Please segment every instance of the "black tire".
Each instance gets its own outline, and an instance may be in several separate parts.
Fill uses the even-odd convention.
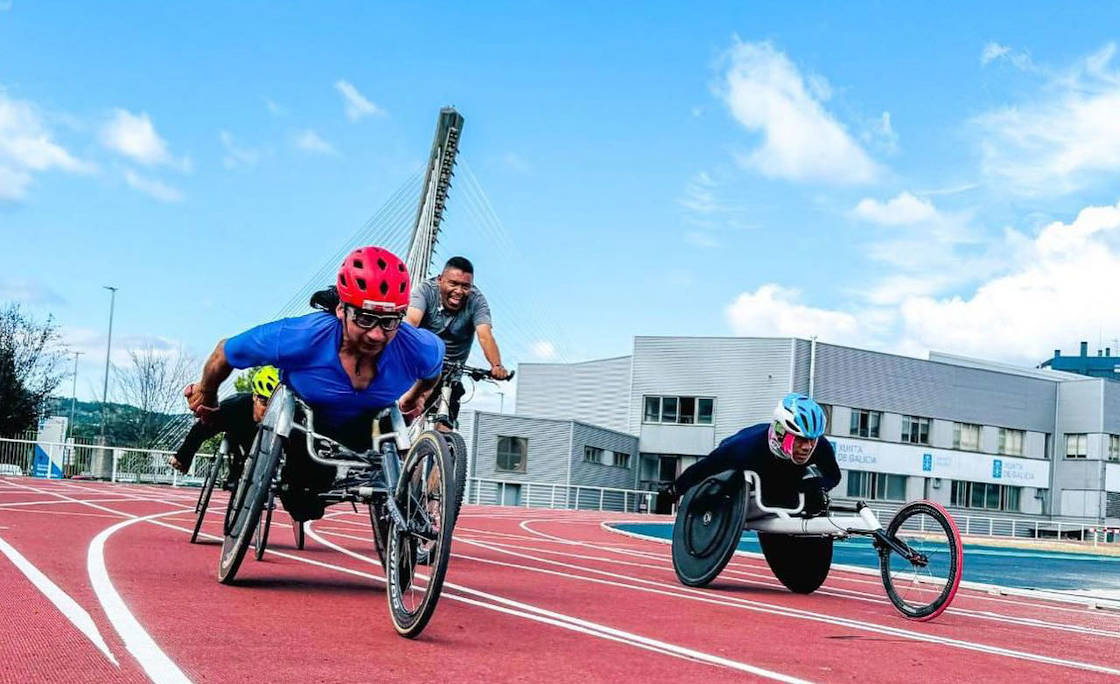
[[[371,504],[369,508],[371,523],[374,533],[374,546],[380,564],[388,579],[386,557],[386,550],[389,528],[388,513],[385,508],[385,503]],[[399,562],[401,580],[406,590],[411,585],[412,575],[407,570],[410,563],[414,566],[416,559],[415,548],[410,556],[402,557]],[[385,588],[388,592],[388,583]]]
[[[260,516],[256,533],[254,536],[254,555],[256,560],[261,560],[266,549],[274,506],[274,495],[270,492],[266,506],[264,515]]]
[[[963,572],[963,547],[958,530],[951,516],[938,503],[927,501],[915,501],[901,508],[885,529],[886,536],[905,544],[925,556],[926,564],[921,566],[912,563],[879,542],[881,576],[888,596],[894,606],[907,618],[921,621],[930,620],[941,614],[951,603],[959,586]],[[906,541],[898,535],[904,524],[920,516],[923,518],[917,540]],[[903,576],[910,577],[909,573],[900,572],[900,565],[905,569],[908,563],[914,576],[909,586],[903,585]],[[892,573],[892,560],[896,565]],[[908,531],[914,527],[912,522]]]
[[[682,499],[673,528],[672,549],[673,566],[679,580],[686,586],[703,587],[716,578],[730,560],[739,544],[746,513],[743,475],[738,471],[726,471],[708,478],[690,489]]]
[[[195,543],[204,521],[210,499],[220,471],[222,463],[218,458],[211,465],[206,478],[203,483],[195,509],[196,515],[196,520],[189,541],[191,543]]]
[[[292,522],[293,532],[295,540],[296,550],[303,550],[305,545],[305,531],[303,522],[293,519]]]
[[[450,555],[454,524],[457,513],[453,488],[455,465],[446,439],[437,431],[425,431],[414,441],[404,462],[395,495],[395,499],[405,521],[426,528],[433,538],[425,539],[414,532],[399,529],[390,521],[386,547],[388,603],[392,621],[398,633],[408,638],[415,638],[421,633],[433,614],[441,591]],[[423,585],[416,582],[417,560],[424,557],[427,576]]]
[[[218,571],[219,582],[226,584],[232,583],[246,552],[252,541],[259,520],[271,492],[274,475],[280,466],[283,450],[283,439],[268,427],[261,427],[249,455],[246,460],[238,486],[231,496],[227,511],[224,528],[225,536]]]
[[[442,433],[451,449],[454,461],[454,476],[455,508],[456,512],[461,510],[468,475],[467,470],[467,449],[465,441],[457,431],[456,432]]]
[[[812,593],[822,585],[830,571],[833,549],[833,536],[798,536],[774,533],[758,532],[759,542],[769,567],[782,584],[792,592],[802,594]]]

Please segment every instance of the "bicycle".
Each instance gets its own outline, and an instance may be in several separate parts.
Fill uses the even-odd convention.
[[[859,500],[853,508],[835,506],[821,515],[811,516],[804,513],[804,494],[799,495],[799,505],[792,509],[765,506],[761,494],[761,481],[756,472],[730,470],[708,478],[684,494],[673,529],[672,560],[678,579],[687,586],[702,587],[714,580],[729,562],[744,530],[756,530],[765,559],[778,580],[794,593],[810,594],[822,585],[830,570],[834,540],[858,536],[871,537],[878,556],[882,583],[892,604],[906,618],[924,622],[940,615],[951,603],[960,584],[963,567],[963,548],[956,524],[944,508],[933,501],[914,501],[903,506],[884,528],[867,504]]]
[[[359,453],[315,431],[313,410],[283,384],[274,392],[224,519],[224,539],[218,571],[219,583],[231,584],[255,535],[263,543],[261,532],[266,530],[270,500],[287,487],[280,479],[289,440],[303,438],[310,461],[336,469],[334,479],[328,490],[315,493],[325,504],[360,503],[368,506],[375,546],[385,572],[390,616],[397,633],[412,639],[419,635],[431,618],[440,595],[450,555],[451,538],[458,507],[456,497],[451,495],[453,483],[443,475],[455,472],[450,446],[440,432],[425,430],[412,437],[396,404],[379,412],[372,422],[372,448]],[[427,574],[417,572],[419,565],[427,566]],[[426,557],[424,563],[417,562],[422,549]]]
[[[456,505],[457,510],[461,507],[468,475],[467,470],[467,448],[464,440],[458,431],[457,421],[451,418],[451,399],[454,383],[458,381],[465,375],[475,382],[485,381],[495,383],[499,382],[489,370],[468,366],[463,362],[445,361],[440,382],[434,392],[434,401],[430,401],[418,417],[413,420],[409,427],[410,437],[414,439],[425,430],[439,430],[447,440],[452,450],[455,465],[454,478]],[[511,381],[517,371],[511,371],[504,381]]]

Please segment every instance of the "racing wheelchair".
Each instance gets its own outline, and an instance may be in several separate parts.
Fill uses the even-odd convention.
[[[963,552],[959,532],[951,516],[936,502],[914,501],[903,506],[884,528],[870,508],[862,500],[849,510],[834,505],[822,515],[811,516],[804,513],[805,497],[800,493],[798,507],[790,509],[764,505],[760,478],[755,472],[730,470],[708,478],[686,492],[678,510],[672,537],[672,560],[678,579],[687,586],[702,587],[714,580],[730,561],[745,530],[755,530],[766,562],[779,581],[792,592],[808,594],[818,589],[827,577],[831,566],[834,540],[858,536],[870,537],[878,557],[881,579],[891,604],[906,618],[921,621],[934,619],[948,607],[958,589],[963,569]]]
[[[371,421],[372,448],[359,453],[315,431],[313,410],[283,384],[274,393],[227,509],[218,578],[221,583],[231,584],[250,545],[263,551],[273,499],[292,485],[280,480],[288,445],[295,439],[305,440],[307,456],[312,462],[335,469],[333,482],[327,490],[313,493],[326,505],[346,503],[367,505],[373,530],[374,545],[385,573],[390,616],[397,633],[410,638],[418,636],[431,618],[440,594],[450,556],[453,526],[458,513],[453,452],[444,436],[436,431],[421,431],[412,437],[396,404],[382,411]]]

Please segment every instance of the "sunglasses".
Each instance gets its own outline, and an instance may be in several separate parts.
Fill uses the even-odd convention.
[[[350,308],[350,319],[356,326],[364,330],[369,330],[375,327],[379,327],[386,332],[391,332],[397,329],[403,320],[403,314],[398,314],[382,315],[367,311]]]

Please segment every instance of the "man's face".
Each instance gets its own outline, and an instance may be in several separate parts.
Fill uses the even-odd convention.
[[[263,418],[268,406],[268,399],[254,393],[253,400],[253,421],[259,423]]]
[[[442,306],[446,309],[457,311],[461,309],[465,303],[473,283],[473,274],[454,268],[446,268],[437,279],[440,292]]]
[[[817,443],[817,439],[808,439],[799,437],[795,437],[791,459],[796,465],[803,465],[808,462]]]
[[[374,356],[380,353],[385,347],[397,334],[397,330],[387,331],[380,325],[375,325],[367,329],[355,324],[353,311],[340,304],[335,314],[343,324],[346,339],[361,356]]]

